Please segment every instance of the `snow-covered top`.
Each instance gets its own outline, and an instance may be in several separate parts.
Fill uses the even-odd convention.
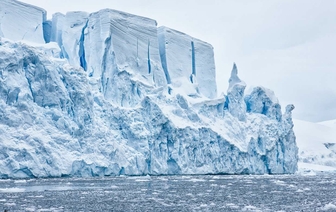
[[[336,129],[336,119],[332,119],[334,120],[322,121],[324,122],[318,122],[318,124],[326,126],[331,128]]]
[[[99,13],[108,13],[110,14],[110,18],[114,20],[125,20],[127,19],[130,24],[135,23],[133,24],[149,25],[153,26],[151,25],[157,26],[157,21],[153,19],[146,17],[141,16],[129,13],[122,11],[117,10],[108,8],[106,8],[93,13],[91,14],[93,15]]]
[[[255,93],[255,89],[259,90],[259,92],[261,92],[266,95],[264,96],[269,99],[274,103],[278,103],[279,105],[279,101],[275,94],[272,90],[262,86],[258,86],[254,87],[251,87],[247,90],[246,95],[251,95],[254,91]]]
[[[199,42],[200,44],[208,47],[209,48],[213,49],[213,46],[209,43],[205,41],[199,39],[191,36],[183,32],[179,31],[175,29],[170,28],[166,26],[162,26],[158,27],[159,32],[160,31],[163,31],[171,34],[175,34],[173,35],[184,37],[184,39],[189,40],[191,40],[195,42]]]
[[[45,43],[44,39],[43,26],[43,22],[46,21],[46,12],[44,9],[31,5],[14,0],[1,0],[0,13],[0,37],[5,37],[15,41],[26,40],[32,42],[41,43]]]

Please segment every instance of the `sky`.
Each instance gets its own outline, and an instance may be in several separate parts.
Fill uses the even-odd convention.
[[[147,17],[154,19],[158,22],[158,26],[165,26],[175,29],[212,44],[214,48],[217,78],[218,93],[226,93],[229,78],[233,63],[237,64],[239,75],[248,85],[247,91],[253,86],[264,86],[274,91],[280,102],[284,111],[286,104],[293,103],[296,108],[293,112],[293,118],[315,122],[336,119],[336,0],[317,1],[313,0],[274,0],[270,1],[260,0],[238,0],[234,1],[224,0],[106,0],[21,0],[25,2],[44,8],[48,13],[49,19],[54,12],[81,11],[94,12],[104,8],[109,8]]]

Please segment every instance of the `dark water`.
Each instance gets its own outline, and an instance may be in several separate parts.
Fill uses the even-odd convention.
[[[147,177],[122,177],[98,179],[55,179],[21,180],[0,180],[0,210],[17,211],[273,211],[336,211],[336,175],[323,175],[309,176],[291,175],[289,176],[175,176]]]

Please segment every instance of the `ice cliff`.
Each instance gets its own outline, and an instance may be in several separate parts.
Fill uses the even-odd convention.
[[[233,67],[227,95],[217,98],[215,67],[212,45],[167,27],[158,27],[154,20],[108,9],[91,14],[84,12],[70,12],[66,14],[54,14],[52,20],[45,20],[45,12],[41,9],[15,1],[5,0],[0,9],[0,146],[0,178],[84,176],[187,174],[266,174],[294,173],[297,169],[297,149],[291,116],[292,106],[287,106],[285,113],[281,115],[281,107],[273,92],[263,87],[254,88],[251,93],[244,95],[246,85],[238,76],[237,66]],[[13,11],[20,14],[29,13],[26,17],[13,15]]]
[[[40,8],[17,1],[13,0],[1,0],[0,7],[0,36],[8,38],[12,40],[23,40],[40,43],[44,43],[44,38],[43,25],[46,20],[46,11]]]

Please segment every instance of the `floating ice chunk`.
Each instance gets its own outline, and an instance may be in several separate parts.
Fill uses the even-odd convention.
[[[322,206],[321,210],[326,211],[332,211],[336,210],[336,205],[331,203],[326,204],[323,208]]]
[[[45,43],[43,29],[43,24],[46,20],[46,12],[44,9],[31,5],[14,0],[1,0],[0,13],[0,37],[4,37],[15,41],[24,40],[36,43]]]

